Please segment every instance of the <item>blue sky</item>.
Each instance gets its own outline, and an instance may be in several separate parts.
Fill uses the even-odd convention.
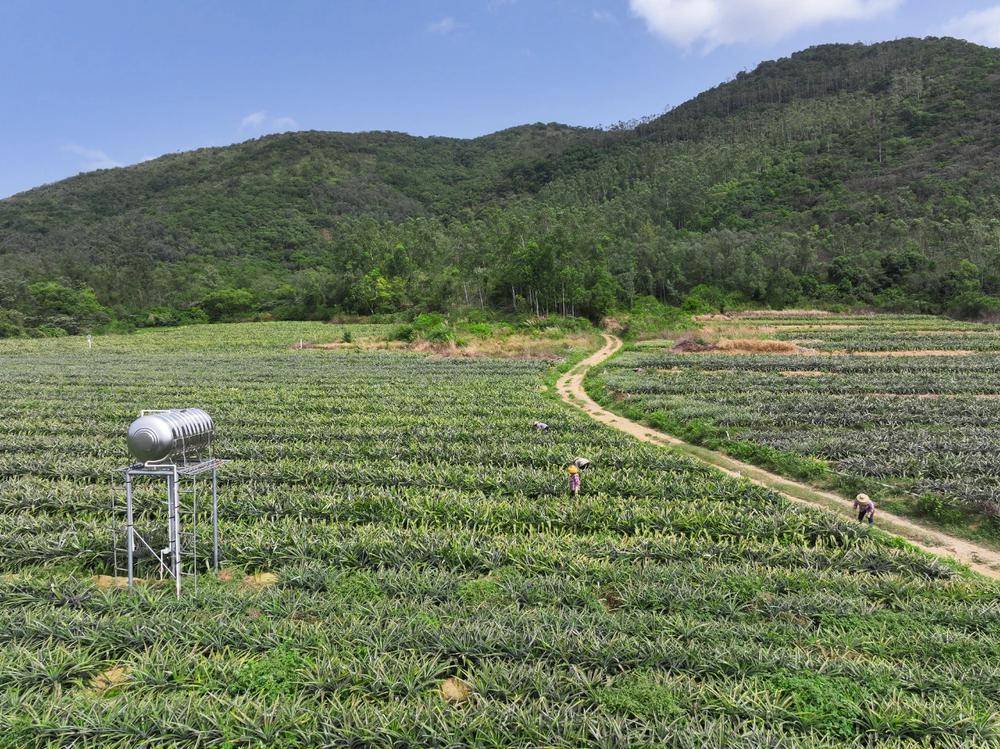
[[[157,2],[94,0],[2,0],[0,16],[0,197],[91,169],[133,163],[165,153],[234,142],[281,130],[400,130],[423,135],[475,136],[525,122],[552,121],[591,126],[658,112],[759,63],[816,43],[951,34],[1000,47],[1000,0],[628,0],[164,0]]]

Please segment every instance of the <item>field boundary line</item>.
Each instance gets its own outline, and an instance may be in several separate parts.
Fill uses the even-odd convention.
[[[639,440],[671,448],[712,466],[733,477],[742,478],[774,491],[795,502],[823,509],[844,517],[855,518],[850,499],[837,493],[818,489],[709,449],[693,445],[665,432],[646,426],[604,408],[590,397],[584,389],[583,380],[590,369],[612,357],[622,346],[621,338],[603,333],[605,343],[600,349],[575,365],[559,377],[556,383],[557,393],[564,402],[581,410],[596,421],[613,427]],[[879,509],[877,513],[878,528],[933,554],[953,559],[988,577],[1000,580],[1000,553],[971,541],[951,536],[908,519]]]

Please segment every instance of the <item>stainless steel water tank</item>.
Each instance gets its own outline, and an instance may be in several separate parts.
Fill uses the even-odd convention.
[[[152,462],[196,454],[203,451],[208,447],[214,432],[214,425],[210,416],[203,410],[196,408],[184,408],[145,413],[132,422],[128,430],[127,441],[130,453],[138,460],[144,462]]]

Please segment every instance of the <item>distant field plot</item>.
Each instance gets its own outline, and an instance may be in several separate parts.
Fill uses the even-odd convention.
[[[284,323],[201,327],[95,340],[91,350],[82,338],[0,342],[4,399],[0,401],[0,747],[67,746],[537,746],[844,747],[990,746],[999,741],[1000,625],[997,584],[964,574],[864,527],[801,506],[662,449],[634,442],[541,392],[549,369],[538,361],[442,358],[386,351],[294,349],[292,343],[343,340],[338,326]],[[216,418],[218,455],[233,459],[221,477],[224,579],[206,575],[178,601],[169,587],[146,581],[136,593],[96,587],[91,576],[111,573],[109,473],[125,462],[123,431],[140,408],[202,406]],[[593,460],[578,500],[567,497],[563,464],[578,454]]]
[[[954,510],[970,510],[987,536],[1000,534],[1000,386],[1000,328],[918,316],[900,317],[833,316],[817,318],[773,317],[706,322],[707,351],[675,354],[672,341],[647,341],[609,363],[591,384],[605,389],[608,400],[643,414],[659,414],[692,439],[729,443],[729,449],[761,463],[807,473],[820,467],[807,461],[814,457],[858,481],[877,480],[922,496],[907,503],[908,510],[959,521]],[[728,338],[750,336],[789,342],[803,348],[798,354],[726,353],[715,349],[711,340]],[[806,461],[785,460],[781,455],[802,456]]]

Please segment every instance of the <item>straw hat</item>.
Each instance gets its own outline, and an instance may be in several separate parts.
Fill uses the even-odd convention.
[[[567,469],[569,474],[578,474],[579,470],[576,465],[570,464]]]
[[[869,502],[871,501],[869,496],[868,495],[863,493],[859,493],[856,498],[857,501],[862,502]]]

